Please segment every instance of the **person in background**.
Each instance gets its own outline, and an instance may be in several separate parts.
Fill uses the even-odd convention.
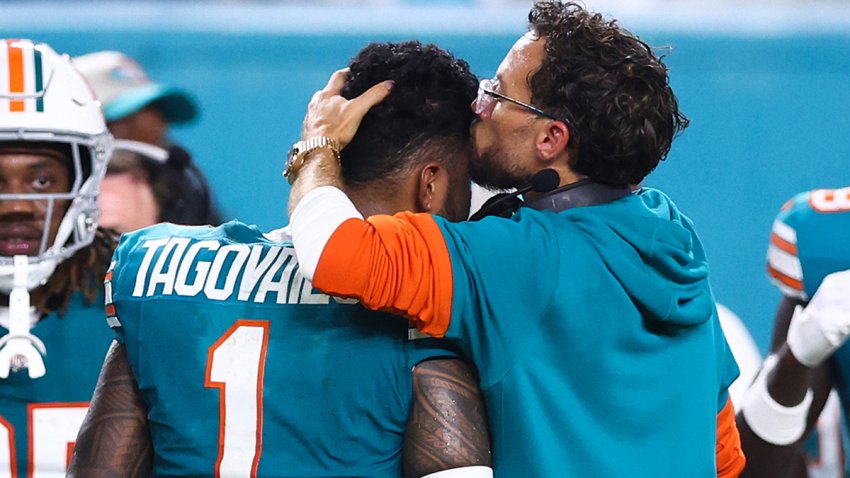
[[[67,59],[54,52],[48,45],[22,39],[0,40],[0,134],[0,477],[64,477],[70,449],[84,418],[111,336],[104,324],[102,281],[117,239],[98,227],[98,190],[112,150],[112,142],[99,105],[84,80]]]
[[[817,469],[820,463],[807,457],[808,440],[828,405],[831,389],[837,392],[846,421],[850,407],[850,347],[846,343],[850,333],[850,204],[850,187],[836,189],[819,189],[798,194],[785,203],[773,223],[767,254],[767,274],[783,295],[776,312],[770,350],[756,379],[748,390],[737,418],[742,440],[750,461],[744,475],[748,477],[803,477],[823,476]],[[820,452],[833,450],[820,441]],[[831,411],[823,422],[830,422]]]
[[[194,98],[181,89],[153,82],[137,62],[123,53],[112,51],[100,51],[73,58],[74,64],[87,80],[102,104],[109,129],[115,138],[145,143],[167,150],[166,160],[162,160],[162,152],[132,150],[121,154],[121,142],[117,147],[116,163],[110,165],[102,187],[102,227],[124,232],[160,222],[170,222],[189,225],[217,224],[221,222],[208,182],[187,151],[169,139],[168,132],[170,124],[189,124],[199,116]]]
[[[186,171],[189,159],[181,150],[166,151],[161,148],[140,143],[116,140],[116,147],[101,188],[101,226],[122,233],[138,229],[161,222],[189,225],[217,224],[221,220],[214,209],[210,191],[202,177]]]

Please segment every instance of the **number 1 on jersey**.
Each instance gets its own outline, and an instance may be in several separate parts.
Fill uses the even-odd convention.
[[[219,450],[214,472],[217,478],[236,478],[256,476],[262,446],[263,380],[266,354],[268,343],[269,321],[238,320],[209,348],[205,382],[205,387],[220,389]]]

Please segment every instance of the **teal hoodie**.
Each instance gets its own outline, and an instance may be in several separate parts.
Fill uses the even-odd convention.
[[[692,222],[679,211],[668,197],[659,191],[651,189],[642,189],[639,194],[603,207],[587,207],[570,210],[563,213],[590,238],[594,247],[635,303],[646,310],[645,318],[681,327],[695,326],[709,320],[715,307],[708,281],[708,266],[704,251],[693,228]]]
[[[454,224],[437,219],[449,250],[453,274],[452,316],[446,337],[456,341],[477,364],[486,401],[493,440],[494,467],[497,477],[715,477],[716,415],[726,403],[728,386],[739,372],[719,326],[703,248],[690,222],[663,193],[647,188],[614,202],[557,212],[523,209],[511,219],[488,218],[479,222]]]

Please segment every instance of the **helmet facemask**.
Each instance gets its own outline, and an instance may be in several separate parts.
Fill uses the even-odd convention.
[[[57,157],[68,169],[70,186],[66,191],[41,193],[35,182],[22,177],[14,162],[8,165],[19,189],[0,190],[0,201],[32,202],[35,223],[44,210],[41,234],[37,252],[7,256],[0,255],[0,292],[9,298],[8,312],[0,308],[2,324],[10,332],[0,338],[0,378],[6,378],[12,370],[27,367],[31,379],[43,376],[46,371],[42,357],[46,352],[44,345],[31,331],[38,314],[30,304],[29,291],[47,282],[58,264],[93,242],[96,233],[99,211],[97,202],[99,187],[112,151],[112,137],[107,131],[100,105],[85,81],[72,66],[68,57],[59,56],[49,46],[25,40],[0,40],[0,152],[8,156],[23,155]],[[27,220],[7,216],[2,220],[19,226],[21,231],[25,230]],[[54,235],[51,239],[59,208],[65,209]],[[68,153],[56,155],[46,152],[57,148]],[[14,242],[26,237],[13,237],[17,232],[13,227],[10,238]],[[3,214],[18,215],[14,209]],[[17,250],[14,244],[9,250]]]
[[[26,40],[0,40],[0,65],[9,65],[14,54],[22,58],[22,80],[14,89],[11,79],[7,85],[0,79],[0,150],[10,141],[25,150],[29,143],[35,148],[52,144],[61,146],[69,151],[69,167],[72,184],[67,192],[43,194],[4,194],[0,190],[0,201],[8,200],[46,202],[47,206],[38,253],[28,255],[29,271],[27,278],[27,289],[36,288],[46,282],[58,264],[92,242],[96,232],[98,216],[98,192],[112,148],[112,138],[107,130],[100,108],[87,84],[71,65],[66,57],[61,57],[46,45],[33,43]],[[0,255],[0,292],[7,293],[12,289],[14,270],[14,257]],[[50,239],[56,208],[67,207],[54,238]],[[7,77],[14,76],[15,72],[9,71]],[[0,78],[4,72],[0,66]]]

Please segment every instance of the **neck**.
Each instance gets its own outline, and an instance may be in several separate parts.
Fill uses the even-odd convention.
[[[346,194],[350,198],[357,209],[365,217],[382,214],[391,215],[399,211],[416,211],[412,204],[406,204],[405,201],[400,200],[402,195],[396,193],[390,189],[372,184],[368,184],[357,187],[352,187],[346,186],[343,189]]]
[[[565,166],[550,166],[558,172],[560,179],[558,188],[570,185],[578,182],[587,178],[588,177],[574,172],[564,165]],[[530,191],[522,196],[527,200],[531,200],[545,193],[539,193],[532,191]]]

